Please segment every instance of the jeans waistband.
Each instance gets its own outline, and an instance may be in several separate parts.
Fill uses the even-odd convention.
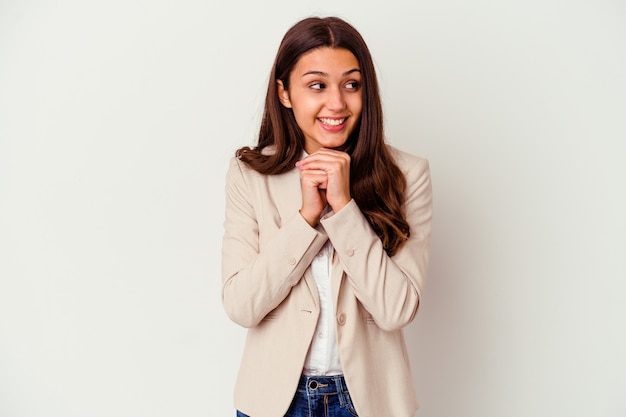
[[[315,395],[329,395],[347,392],[345,381],[343,375],[331,376],[322,376],[324,377],[302,375],[299,380],[298,391],[305,392],[310,396]]]

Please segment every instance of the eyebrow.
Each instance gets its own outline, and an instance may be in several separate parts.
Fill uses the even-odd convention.
[[[329,77],[329,74],[322,71],[319,71],[314,70],[306,72],[301,76],[303,77],[309,75],[315,75],[325,77]],[[359,68],[354,68],[352,69],[347,71],[342,74],[344,77],[356,72],[361,72]]]

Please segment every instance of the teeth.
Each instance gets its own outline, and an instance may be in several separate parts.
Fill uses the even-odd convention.
[[[338,126],[342,124],[346,119],[345,118],[339,119],[334,119],[320,118],[320,121],[324,124],[332,126]]]

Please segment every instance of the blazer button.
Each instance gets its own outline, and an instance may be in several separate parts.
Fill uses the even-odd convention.
[[[351,248],[347,250],[345,251],[347,252],[345,252],[347,256],[352,257],[354,255],[355,251],[355,250]]]
[[[295,265],[296,261],[297,260],[293,257],[289,257],[288,259],[288,263],[291,265]]]
[[[346,318],[344,313],[341,313],[338,317],[338,321],[339,325],[344,325],[346,321]]]

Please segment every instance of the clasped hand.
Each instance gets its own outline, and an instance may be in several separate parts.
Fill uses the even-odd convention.
[[[335,213],[342,209],[351,200],[350,191],[350,156],[345,152],[324,148],[317,151],[297,162],[296,166],[300,171],[301,176],[302,204],[300,213],[303,217],[312,227],[316,226],[326,205],[329,204]]]

